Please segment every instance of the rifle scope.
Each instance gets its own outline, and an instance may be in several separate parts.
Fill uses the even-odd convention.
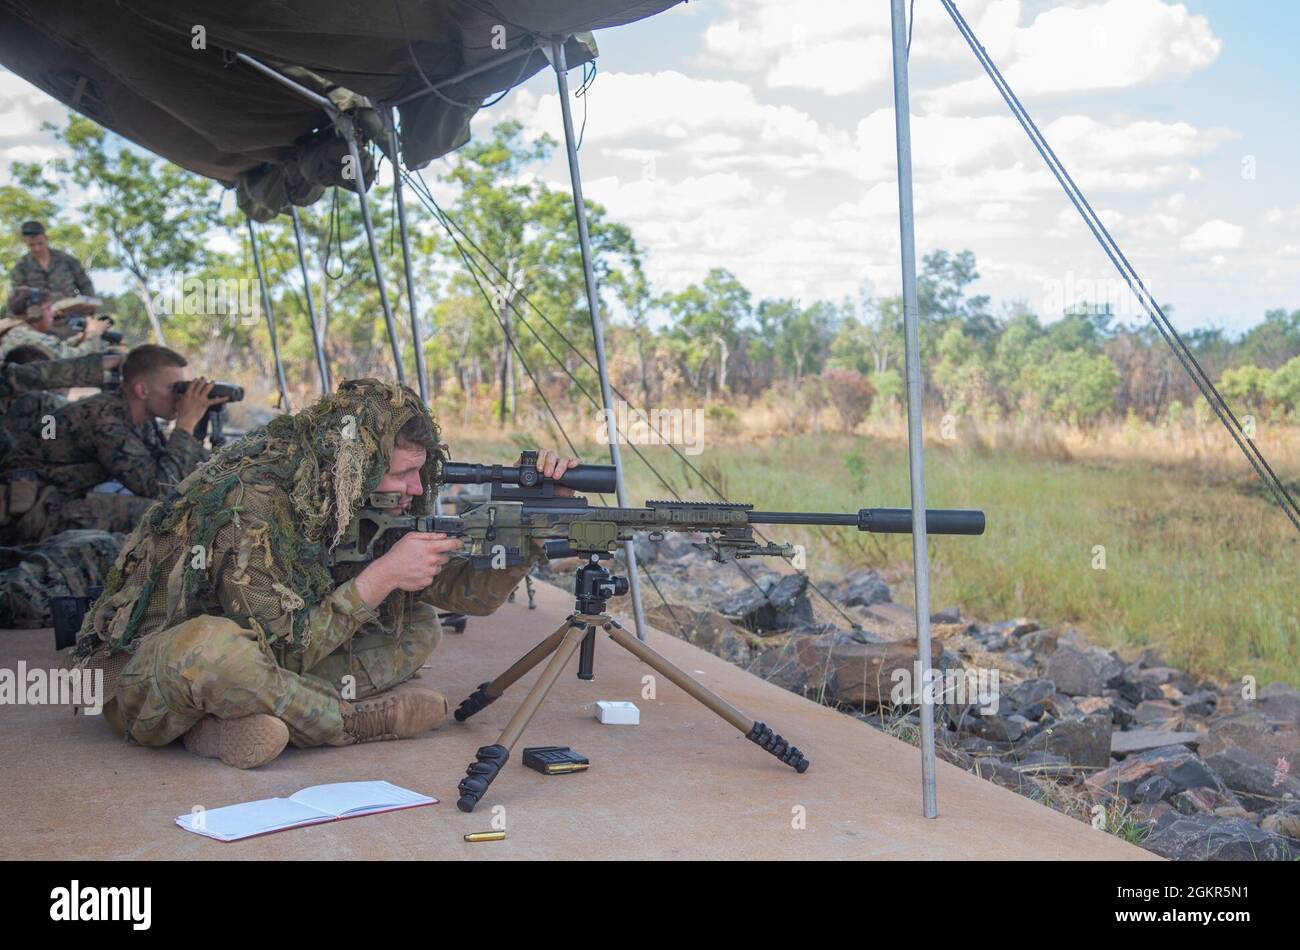
[[[515,485],[525,488],[539,487],[545,480],[540,472],[530,465],[508,466],[448,462],[443,466],[442,479],[446,484],[490,484]],[[552,480],[554,484],[585,493],[613,493],[616,489],[616,477],[614,465],[584,464],[568,470],[558,479]]]

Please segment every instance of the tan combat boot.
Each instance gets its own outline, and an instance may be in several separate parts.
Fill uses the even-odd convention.
[[[385,691],[367,699],[344,704],[344,729],[357,743],[413,737],[436,727],[446,719],[448,711],[447,699],[442,693],[419,686],[405,685]]]
[[[272,761],[284,750],[290,738],[288,727],[279,719],[268,714],[255,714],[224,721],[208,715],[184,735],[184,745],[190,752],[207,757],[216,757],[228,765],[242,769],[254,768]]]

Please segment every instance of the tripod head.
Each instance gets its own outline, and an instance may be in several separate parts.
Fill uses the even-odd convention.
[[[575,611],[581,614],[592,615],[600,615],[606,612],[608,599],[628,594],[629,586],[627,578],[610,574],[608,570],[599,563],[599,554],[591,553],[588,562],[577,569],[575,588]]]

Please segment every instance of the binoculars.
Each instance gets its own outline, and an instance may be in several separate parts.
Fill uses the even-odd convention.
[[[215,382],[209,392],[209,398],[224,398],[229,402],[238,402],[243,400],[245,395],[242,387],[235,384],[220,382]],[[186,392],[191,381],[185,380],[176,383],[173,388],[178,395]]]
[[[120,344],[124,342],[124,335],[122,332],[110,329],[105,331],[102,338],[108,343],[112,345]],[[84,331],[86,327],[87,318],[83,316],[73,316],[67,318],[67,326],[73,330]],[[98,319],[106,319],[112,325],[113,321],[112,317],[103,316]]]

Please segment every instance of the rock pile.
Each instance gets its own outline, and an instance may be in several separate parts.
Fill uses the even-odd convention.
[[[1300,774],[1291,770],[1300,760],[1300,692],[1280,683],[1262,688],[1254,698],[1244,698],[1241,687],[1202,681],[1164,663],[1149,649],[1130,661],[1092,644],[1074,629],[1045,629],[1025,618],[986,624],[968,622],[954,609],[933,616],[933,665],[943,678],[936,741],[942,758],[1173,859],[1294,859],[1300,855]],[[863,569],[818,585],[836,609],[815,608],[808,578],[744,561],[740,571],[715,565],[685,537],[671,534],[662,543],[637,542],[637,556],[654,580],[646,595],[649,622],[766,679],[901,736],[915,735],[920,717],[896,681],[913,671],[916,649],[906,610],[893,603],[888,585],[878,572]],[[552,565],[546,579],[572,585],[572,565]]]

